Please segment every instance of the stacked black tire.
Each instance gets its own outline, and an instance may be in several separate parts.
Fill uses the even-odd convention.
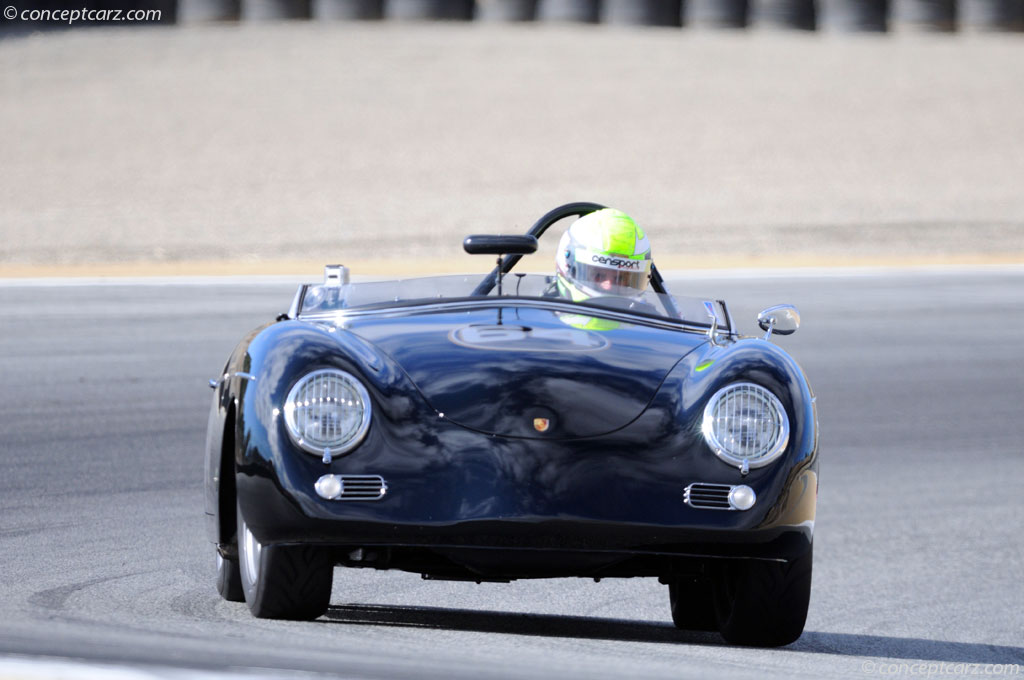
[[[1024,31],[1024,0],[176,0],[155,0],[169,7],[163,20],[187,23],[223,20],[272,20],[306,18],[329,20],[469,20],[509,22],[533,21],[663,26],[687,26],[722,29],[752,28],[774,28],[844,32],[882,32],[894,29],[937,31],[971,30],[994,31]]]

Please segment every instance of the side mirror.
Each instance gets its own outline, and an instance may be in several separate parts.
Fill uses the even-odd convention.
[[[498,255],[515,254],[522,255],[535,253],[538,247],[538,242],[536,237],[528,235],[469,235],[463,241],[464,250],[470,254],[483,254]]]
[[[773,332],[782,335],[788,335],[793,333],[800,327],[800,313],[794,306],[782,304],[770,307],[760,312],[757,318],[759,327],[766,332],[764,339],[768,340]]]

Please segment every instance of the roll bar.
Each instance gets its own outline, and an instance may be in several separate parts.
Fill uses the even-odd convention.
[[[606,206],[591,202],[573,202],[552,209],[536,221],[526,234],[538,239],[555,223],[567,217],[576,216],[582,216],[605,208]],[[472,293],[473,296],[486,296],[494,289],[499,273],[503,275],[509,272],[522,258],[523,254],[510,254],[504,256],[494,268],[481,282]],[[652,262],[650,277],[652,288],[658,293],[667,294],[663,277]],[[678,315],[678,310],[672,308],[669,312]]]

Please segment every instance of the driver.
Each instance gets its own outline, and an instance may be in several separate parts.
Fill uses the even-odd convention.
[[[650,243],[643,230],[626,214],[618,210],[606,208],[588,214],[576,220],[562,236],[556,256],[556,284],[559,295],[577,302],[595,297],[612,296],[636,299],[647,289],[652,264]]]

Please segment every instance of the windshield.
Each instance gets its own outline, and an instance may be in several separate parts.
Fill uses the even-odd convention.
[[[440,276],[395,280],[354,282],[339,286],[308,285],[299,290],[298,309],[299,317],[326,316],[341,312],[387,309],[444,302],[494,300],[498,299],[497,285],[485,295],[474,294],[482,279],[482,275]],[[599,316],[604,312],[624,313],[655,319],[679,322],[706,327],[710,326],[714,314],[719,330],[730,333],[727,311],[721,301],[698,298],[679,297],[656,293],[648,289],[637,297],[597,296],[576,302],[559,295],[552,275],[512,273],[503,277],[501,299],[515,299],[571,305],[579,308],[579,313]]]

